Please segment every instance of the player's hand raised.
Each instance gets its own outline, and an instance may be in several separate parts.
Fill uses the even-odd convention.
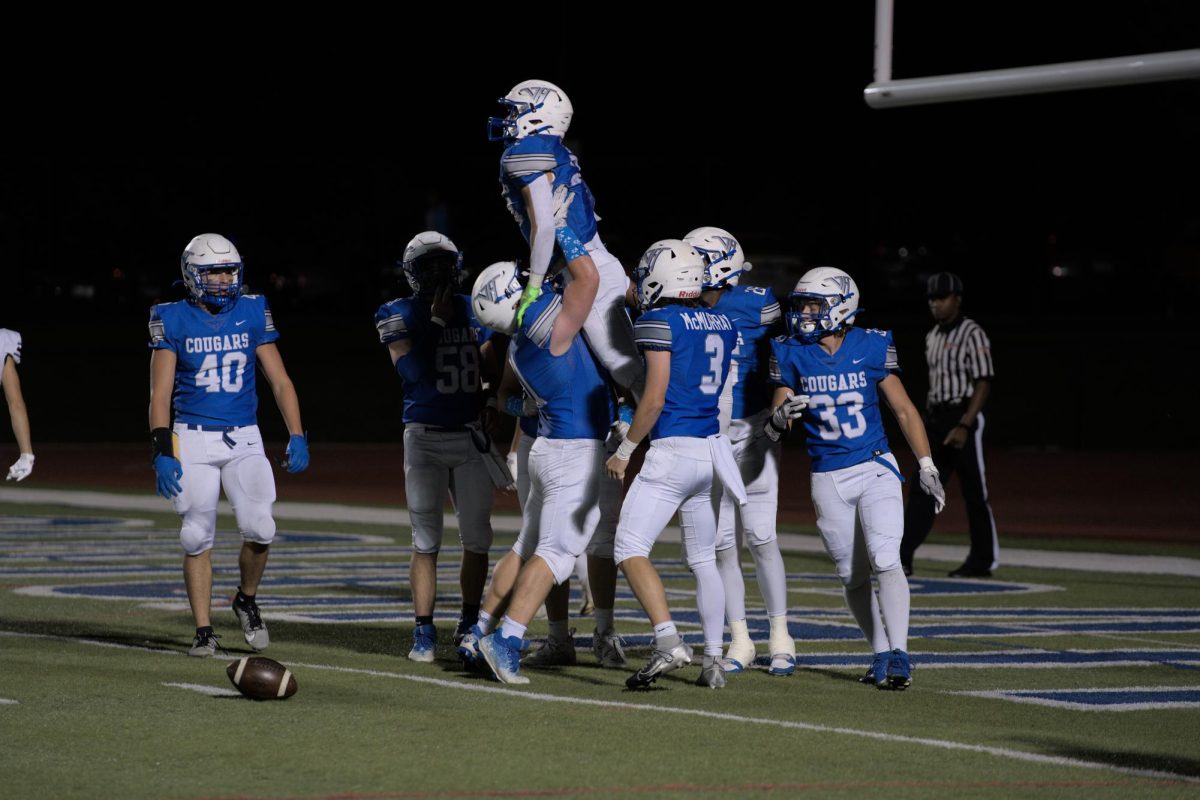
[[[454,310],[453,306],[454,288],[451,284],[445,284],[438,287],[435,292],[431,307],[431,316],[436,317],[443,321],[444,323],[448,323],[453,316]]]

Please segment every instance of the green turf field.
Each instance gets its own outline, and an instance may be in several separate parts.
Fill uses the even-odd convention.
[[[267,655],[290,666],[301,687],[288,701],[257,703],[233,695],[226,663],[248,653],[227,602],[236,578],[236,536],[218,538],[214,618],[229,657],[202,661],[185,656],[193,632],[181,581],[174,515],[5,504],[0,507],[0,790],[3,797],[336,797],[340,798],[584,796],[1061,797],[1200,797],[1200,581],[1194,576],[1063,569],[1048,550],[1045,567],[1005,567],[994,581],[954,581],[943,577],[950,564],[918,560],[913,586],[914,685],[907,692],[882,692],[856,682],[871,658],[844,606],[828,560],[819,553],[790,554],[791,621],[803,668],[786,679],[755,671],[732,677],[720,692],[695,687],[696,666],[668,675],[647,693],[625,691],[627,672],[600,670],[584,648],[576,668],[529,672],[531,685],[513,689],[461,670],[448,642],[457,611],[456,552],[443,554],[438,624],[443,645],[433,666],[407,662],[412,626],[406,579],[407,530],[378,525],[283,520],[259,600],[273,640]],[[698,633],[690,580],[672,544],[655,550],[684,633]],[[635,666],[645,658],[648,627],[623,581],[617,621]],[[766,625],[747,556],[747,598],[752,624]],[[1154,555],[1196,556],[1196,548],[1156,544]],[[578,637],[591,635],[591,620],[579,618]],[[1110,549],[1136,559],[1136,549],[1120,545]]]

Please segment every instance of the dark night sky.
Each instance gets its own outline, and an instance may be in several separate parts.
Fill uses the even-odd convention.
[[[523,18],[472,16],[472,27],[407,19],[307,20],[253,30],[243,21],[203,19],[136,43],[76,32],[30,58],[9,51],[1,65],[17,80],[9,96],[0,207],[5,282],[0,325],[24,330],[32,353],[39,333],[56,357],[92,347],[48,320],[76,319],[128,341],[142,382],[142,330],[149,303],[172,295],[180,250],[193,234],[212,229],[234,238],[248,263],[248,282],[266,291],[284,331],[343,319],[353,347],[373,348],[368,321],[377,302],[397,293],[385,275],[437,196],[448,205],[450,230],[474,273],[491,261],[521,255],[523,245],[501,202],[496,177],[499,146],[485,141],[485,121],[507,88],[527,77],[545,77],[566,89],[577,110],[569,137],[598,200],[602,235],[628,268],[650,242],[708,223],[731,229],[778,290],[786,290],[803,267],[830,262],[856,274],[876,324],[908,330],[916,342],[926,324],[918,280],[931,269],[955,269],[966,277],[972,311],[1012,334],[1014,353],[1029,347],[1029,326],[1108,325],[1104,303],[1128,281],[1147,278],[1162,293],[1168,322],[1188,313],[1200,274],[1200,102],[1196,81],[879,111],[868,110],[860,94],[872,77],[873,3],[796,5],[797,22],[750,11],[648,23],[612,12],[581,27],[563,18],[547,26],[540,53],[513,53],[493,31],[522,29]],[[963,4],[897,4],[895,78],[1199,47],[1200,33],[1186,2],[1151,2],[1079,21],[1083,3],[962,10]],[[58,57],[76,65],[60,80],[45,65]],[[1076,270],[1068,279],[1050,279],[1055,263]]]

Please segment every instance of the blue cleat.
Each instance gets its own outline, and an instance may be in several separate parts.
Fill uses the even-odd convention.
[[[912,666],[909,655],[905,651],[896,649],[891,652],[886,671],[887,687],[880,687],[901,691],[911,685]]]
[[[521,652],[527,648],[527,643],[522,639],[515,637],[502,637],[498,631],[479,640],[478,649],[498,680],[503,683],[517,685],[529,683],[529,679],[520,674],[520,666]]]
[[[485,663],[478,646],[480,641],[485,636],[477,625],[473,625],[458,639],[457,652],[462,660],[464,669],[471,671],[478,669]]]
[[[888,666],[891,657],[891,653],[884,651],[874,654],[872,663],[863,676],[858,679],[862,683],[875,686],[879,688],[886,688]]]
[[[434,624],[417,625],[414,631],[414,643],[407,657],[411,660],[424,663],[432,663],[435,657],[437,633]]]

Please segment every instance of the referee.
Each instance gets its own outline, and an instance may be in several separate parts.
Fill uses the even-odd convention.
[[[929,372],[926,424],[935,464],[946,483],[955,472],[959,475],[969,523],[970,550],[964,563],[948,574],[952,577],[989,577],[998,565],[999,549],[994,519],[988,500],[982,443],[985,426],[983,407],[989,395],[993,371],[989,340],[981,327],[974,321],[961,315],[963,287],[961,279],[953,273],[943,272],[930,276],[927,286],[928,304],[937,325],[926,335],[926,356]],[[927,537],[935,518],[934,497],[920,492],[910,492],[905,512],[904,531],[900,552],[905,573],[911,575],[914,552]]]

